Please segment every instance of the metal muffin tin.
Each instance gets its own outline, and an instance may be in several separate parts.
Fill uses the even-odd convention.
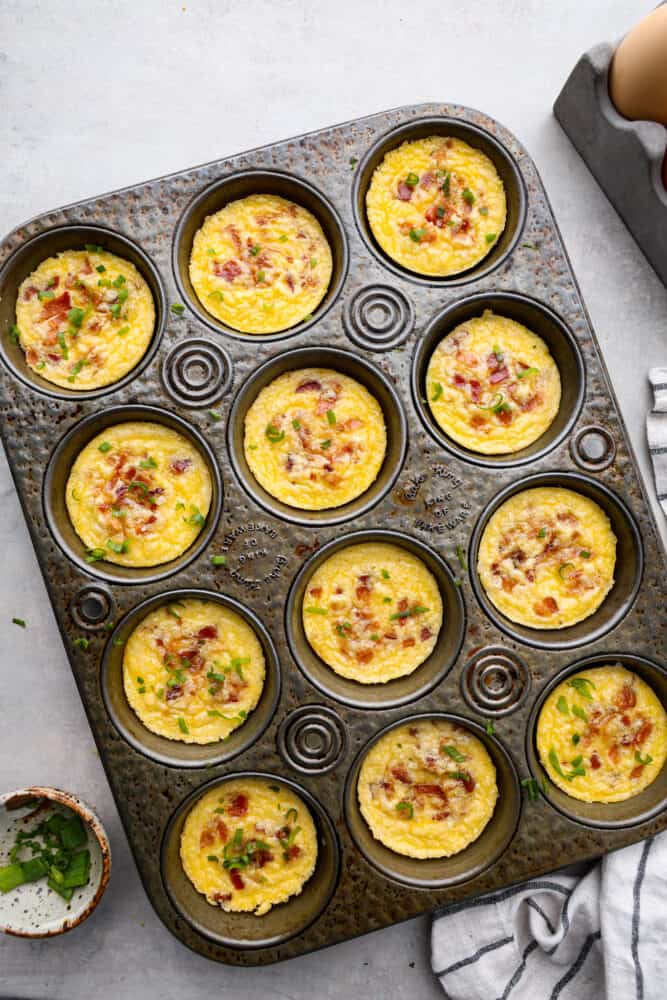
[[[481,113],[454,105],[431,104],[399,109],[252,151],[44,214],[13,231],[0,246],[1,434],[75,676],[145,888],[162,921],[188,946],[213,960],[256,966],[288,958],[630,843],[667,827],[667,771],[639,797],[619,806],[587,807],[550,787],[535,803],[521,794],[521,780],[542,777],[534,747],[534,724],[544,692],[570,668],[617,659],[638,670],[667,705],[662,608],[665,562],[615,400],[561,239],[534,164],[510,132]],[[120,419],[154,419],[179,428],[199,445],[213,473],[214,501],[201,536],[181,558],[154,569],[134,571],[102,563],[86,564],[63,507],[64,480],[74,455],[92,435]],[[155,605],[174,598],[174,592],[202,594],[239,610],[256,629],[267,658],[266,692],[248,722],[223,743],[193,748],[146,734],[123,700],[120,639]],[[388,426],[388,454],[376,484],[356,501],[334,511],[305,513],[283,507],[262,491],[250,475],[240,446],[243,415],[261,385],[287,368],[315,363],[336,367],[363,381],[380,400]],[[349,538],[387,538],[424,557],[438,580],[446,612],[444,634],[432,656],[411,676],[382,687],[346,684],[315,658],[304,640],[298,613],[300,591],[322,556]],[[601,609],[585,622],[559,634],[523,629],[503,619],[484,597],[474,568],[482,525],[504,495],[537,482],[571,486],[596,499],[609,514],[619,539],[617,582]],[[30,372],[10,333],[18,284],[46,255],[91,241],[132,260],[149,282],[156,303],[157,327],[147,355],[120,383],[87,394],[58,388]],[[404,719],[436,714],[461,720],[483,740],[497,765],[501,795],[495,814],[480,839],[454,858],[422,862],[396,856],[374,841],[358,812],[354,780],[364,752],[380,732]],[[331,288],[311,319],[275,336],[240,335],[210,317],[193,296],[186,270],[190,240],[204,216],[230,199],[255,191],[280,193],[306,206],[319,218],[333,250],[334,270]],[[364,216],[364,196],[372,171],[386,151],[402,141],[434,133],[457,135],[492,156],[508,195],[508,224],[502,237],[481,264],[450,279],[423,279],[391,263],[375,243]],[[510,456],[479,456],[458,447],[435,427],[423,402],[423,380],[431,349],[449,328],[487,306],[521,320],[546,339],[563,376],[563,399],[554,426],[528,449]],[[311,807],[321,845],[318,866],[303,892],[261,918],[211,908],[186,880],[180,865],[177,840],[186,809],[205,789],[231,775],[254,773],[294,788]],[[226,554],[226,566],[213,567],[211,554]],[[168,309],[176,301],[186,306],[182,316]]]

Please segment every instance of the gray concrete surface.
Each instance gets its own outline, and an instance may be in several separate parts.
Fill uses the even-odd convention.
[[[651,7],[640,0],[562,0],[556,5],[537,0],[425,0],[421,2],[349,0],[255,0],[253,4],[226,0],[97,0],[2,0],[0,7],[0,126],[3,139],[0,193],[0,232],[48,208],[233,152],[404,103],[437,98],[477,106],[504,122],[525,143],[541,170],[595,326],[642,468],[649,474],[643,426],[648,397],[646,370],[667,358],[667,294],[553,118],[550,105],[579,55],[598,41],[617,37]],[[0,789],[40,782],[72,788],[97,806],[110,835],[114,853],[112,882],[100,909],[84,926],[61,939],[34,943],[6,938],[0,940],[0,997],[110,1000],[198,997],[311,1000],[341,996],[430,1000],[443,995],[428,968],[428,918],[422,918],[267,970],[247,971],[219,967],[187,951],[161,926],[141,888],[69,670],[4,458],[0,456]],[[25,631],[10,624],[14,614],[29,622]]]

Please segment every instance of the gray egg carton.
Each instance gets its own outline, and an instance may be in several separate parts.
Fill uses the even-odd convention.
[[[662,124],[649,121],[630,121],[618,113],[609,96],[608,75],[615,47],[607,42],[594,47],[581,57],[569,76],[554,105],[555,116],[662,281],[667,285],[667,192],[662,177],[662,167],[667,148],[667,130]]]

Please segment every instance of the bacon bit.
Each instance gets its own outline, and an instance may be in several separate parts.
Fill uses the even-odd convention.
[[[416,643],[416,639],[413,637],[409,637],[402,640],[402,646],[405,648],[413,647]]]
[[[355,657],[359,663],[368,663],[373,658],[374,654],[373,649],[369,650],[361,650],[356,652]]]
[[[533,608],[535,614],[541,617],[548,617],[558,611],[558,606],[556,601],[552,596],[547,596],[542,601],[534,603]]]
[[[446,819],[450,816],[450,812],[447,810],[439,812],[433,816],[433,821],[442,821]]]
[[[213,845],[215,841],[215,837],[213,831],[209,829],[203,829],[200,835],[200,848],[204,849]]]
[[[238,261],[232,259],[221,265],[218,261],[213,261],[213,270],[216,276],[224,278],[227,282],[231,283],[242,273],[242,269]]]
[[[237,869],[230,869],[230,880],[232,884],[235,889],[241,891],[244,887],[244,883],[243,879],[241,875]]]
[[[513,580],[503,575],[502,580],[502,587],[503,591],[507,593],[511,593],[516,585],[516,581]]]
[[[651,733],[653,728],[653,724],[647,720],[642,723],[642,724],[634,739],[634,744],[640,746],[644,743]]]
[[[296,393],[299,393],[311,391],[320,391],[322,387],[320,382],[316,380],[306,380],[298,385],[295,390]]]
[[[447,794],[441,786],[434,784],[414,784],[414,790],[417,795],[429,795],[439,797],[443,802],[447,802]]]
[[[58,275],[56,275],[51,279],[49,288],[52,290],[58,287],[59,285],[59,281],[60,279]]]
[[[269,862],[273,860],[274,856],[272,852],[268,850],[262,849],[254,853],[252,857],[253,862],[258,868],[262,868]]]
[[[417,736],[419,731],[417,727],[413,726],[408,729],[409,736],[410,735],[414,737]]]
[[[474,414],[471,418],[470,422],[471,426],[477,429],[487,425],[487,420],[482,415],[478,414]]]
[[[433,171],[426,171],[422,176],[420,182],[420,186],[426,189],[430,188],[433,184],[435,180],[435,175]]]
[[[614,763],[618,763],[620,754],[619,748],[617,744],[612,744],[608,751],[608,756],[610,760]]]
[[[40,320],[44,320],[57,317],[59,318],[64,317],[71,306],[71,302],[69,292],[65,291],[59,296],[53,299],[46,301],[43,306]]]
[[[301,848],[297,845],[292,845],[288,851],[288,859],[291,860],[300,856],[301,852]]]
[[[500,422],[505,425],[509,425],[513,419],[513,415],[511,410],[501,409],[497,415]]]
[[[403,181],[400,181],[397,188],[397,198],[402,201],[407,202],[411,201],[412,195],[412,188]]]
[[[286,283],[293,293],[295,289],[295,284],[294,279],[292,275],[288,273],[285,277]]]
[[[614,699],[614,704],[620,709],[633,708],[636,704],[636,696],[635,692],[631,686],[625,683]]]
[[[599,769],[601,766],[601,761],[597,752],[593,752],[590,759],[590,764],[593,769]]]
[[[197,634],[197,638],[204,640],[214,639],[218,637],[218,631],[216,626],[212,625],[208,625],[201,628]]]
[[[242,794],[237,794],[232,800],[227,810],[229,815],[234,816],[244,816],[247,814],[248,806],[248,800],[246,795]]]
[[[342,422],[338,426],[339,430],[346,431],[352,431],[360,428],[364,426],[364,421],[356,417],[352,417]]]
[[[226,825],[222,819],[218,819],[216,825],[217,832],[220,839],[222,843],[226,842],[228,838],[228,829]]]
[[[232,898],[232,893],[226,893],[216,892],[212,897],[214,901],[219,904],[230,901]]]
[[[420,635],[420,640],[423,642],[428,640],[432,635],[431,630],[427,626],[423,626],[421,630]]]
[[[188,469],[192,464],[192,459],[175,459],[170,464],[170,468],[173,473],[179,475]]]
[[[150,526],[157,521],[157,515],[150,515],[141,525],[136,528],[137,533],[142,535],[145,534]]]
[[[464,776],[459,779],[461,781],[466,792],[470,793],[474,790],[475,786],[475,780],[469,771],[464,771],[460,773]]]
[[[29,301],[39,290],[34,286],[32,285],[27,287],[24,293],[24,301]]]
[[[403,764],[393,765],[390,771],[392,777],[396,780],[404,784],[412,784],[411,780],[405,767]]]
[[[645,766],[640,764],[633,769],[630,774],[630,779],[638,779],[642,774],[644,767]]]
[[[166,691],[165,696],[166,701],[169,702],[175,700],[181,696],[183,692],[183,688],[180,684],[175,686],[167,687]]]
[[[320,587],[312,587],[314,588],[310,588],[309,592],[313,597],[318,598],[321,596],[322,592],[322,588]]]
[[[26,352],[26,359],[28,364],[32,365],[36,364],[38,359],[38,355],[36,351],[32,348],[28,348]]]
[[[489,377],[489,382],[493,384],[498,384],[506,380],[509,376],[509,370],[505,367],[503,367],[491,373]]]
[[[456,387],[461,388],[466,385],[466,379],[457,372],[453,376],[453,382]]]
[[[631,717],[626,714],[625,714],[621,716],[621,721],[623,725],[627,727],[631,724]]]
[[[390,640],[396,640],[398,637],[396,633],[392,631],[390,632],[384,633],[384,638]]]
[[[88,257],[86,257],[82,266],[79,273],[87,274],[91,274],[93,270],[90,261]]]

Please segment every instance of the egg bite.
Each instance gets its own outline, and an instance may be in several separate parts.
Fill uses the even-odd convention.
[[[610,803],[623,801],[640,793],[656,779],[667,758],[667,715],[663,706],[649,685],[622,665],[612,663],[573,674],[557,686],[547,697],[538,718],[536,740],[540,760],[551,781],[571,797],[588,802]]]
[[[146,422],[127,422],[107,428],[90,441],[77,456],[68,478],[66,488],[66,506],[72,525],[86,548],[88,562],[105,561],[131,567],[154,566],[174,559],[190,547],[203,528],[210,507],[212,492],[211,478],[206,462],[196,447],[183,435],[161,424]]]
[[[478,571],[481,582],[489,598],[499,611],[511,620],[531,628],[556,629],[573,625],[594,613],[613,586],[616,555],[616,539],[608,517],[594,501],[572,490],[556,487],[539,487],[521,492],[504,502],[491,517],[483,533],[479,549]]]
[[[456,274],[472,267],[486,256],[501,236],[506,224],[506,198],[504,186],[493,163],[483,152],[454,137],[431,136],[426,138],[405,142],[387,153],[374,172],[366,196],[366,208],[369,225],[377,242],[392,260],[418,274],[440,277]]]
[[[360,770],[357,789],[361,812],[375,838],[398,854],[418,858],[440,858],[457,854],[478,838],[491,818],[498,796],[495,767],[482,742],[467,729],[445,720],[417,720],[391,730],[379,739],[367,754]]]
[[[292,327],[311,315],[323,298],[329,286],[333,267],[331,250],[319,221],[305,208],[276,195],[254,194],[227,204],[219,211],[207,217],[194,237],[189,268],[191,282],[201,304],[207,311],[233,329],[246,333],[269,334]]]
[[[304,593],[302,612],[305,634],[315,653],[339,675],[365,684],[386,682],[411,673],[429,656],[435,647],[443,622],[442,600],[436,580],[421,559],[397,545],[373,542],[351,545],[333,554],[313,574]]]
[[[227,781],[203,795],[188,814],[181,834],[180,855],[185,873],[197,891],[204,895],[209,903],[229,912],[252,912],[258,916],[266,915],[272,907],[300,893],[314,871],[318,853],[316,829],[309,811],[301,799],[289,789],[261,778],[240,778]]]
[[[94,389],[116,382],[135,367],[148,349],[155,327],[155,305],[147,283],[133,264],[99,247],[91,247],[81,251],[69,250],[44,260],[21,284],[17,295],[15,336],[24,352],[28,367],[53,384],[80,391]]]
[[[286,372],[262,389],[248,410],[245,420],[244,453],[252,474],[267,492],[289,506],[304,510],[318,510],[338,507],[363,494],[376,479],[384,460],[387,442],[384,416],[379,403],[363,385],[346,375],[329,369],[310,368]]]
[[[234,611],[214,601],[190,598],[165,605],[148,614],[132,633],[126,643],[123,660],[123,683],[128,702],[143,724],[151,731],[172,740],[204,744],[224,739],[242,724],[258,703],[265,680],[265,661],[261,645],[253,629]]]
[[[428,405],[437,423],[447,435],[459,444],[477,453],[498,454],[514,452],[527,447],[547,430],[558,413],[561,395],[561,384],[559,371],[544,341],[518,322],[486,309],[481,317],[475,317],[459,325],[438,344],[429,362],[426,378],[426,392]]]

